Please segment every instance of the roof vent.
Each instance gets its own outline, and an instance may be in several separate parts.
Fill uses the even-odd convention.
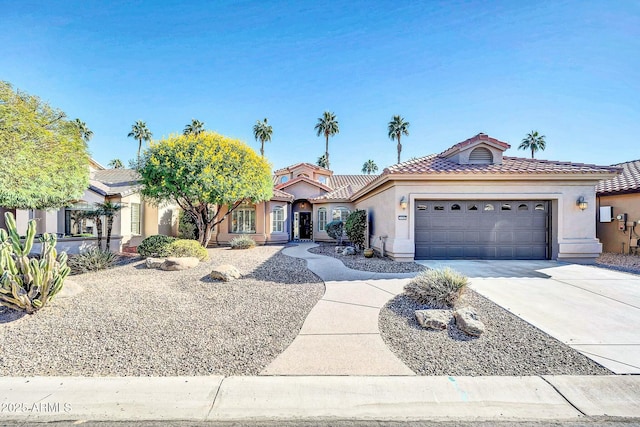
[[[469,159],[469,164],[493,164],[493,156],[492,152],[488,149],[483,147],[477,147],[470,152]]]

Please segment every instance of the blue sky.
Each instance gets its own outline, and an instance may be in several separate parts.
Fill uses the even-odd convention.
[[[205,122],[207,128],[243,140],[258,150],[251,131],[256,121],[267,117],[274,128],[273,139],[264,149],[274,169],[302,161],[314,162],[324,151],[324,138],[315,136],[314,125],[325,109],[336,113],[341,132],[330,140],[331,167],[338,173],[359,173],[364,162],[371,158],[382,168],[396,162],[396,146],[387,136],[387,122],[397,113],[411,123],[409,136],[403,138],[402,160],[438,152],[481,131],[513,145],[506,155],[527,157],[527,152],[516,150],[521,139],[533,129],[547,136],[547,149],[537,158],[601,164],[610,164],[639,159],[638,140],[640,133],[640,2],[636,1],[330,1],[108,1],[0,1],[0,78],[85,121],[95,134],[89,145],[93,158],[104,164],[116,157],[126,161],[135,157],[137,142],[126,136],[135,120],[145,120],[156,139],[180,131],[193,117]]]

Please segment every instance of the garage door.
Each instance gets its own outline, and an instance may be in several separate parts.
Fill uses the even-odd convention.
[[[415,204],[415,259],[548,259],[548,247],[549,201],[422,201],[418,200]]]

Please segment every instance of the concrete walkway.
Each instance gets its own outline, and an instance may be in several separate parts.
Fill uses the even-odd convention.
[[[392,298],[402,292],[404,286],[415,273],[403,274],[375,273],[353,270],[348,268],[340,261],[334,258],[310,253],[306,250],[318,245],[311,243],[303,243],[297,246],[286,248],[282,251],[286,255],[306,260],[308,268],[325,281],[326,291],[321,300],[316,304],[307,317],[299,333],[290,346],[262,371],[260,375],[414,375],[414,373],[391,352],[381,338],[378,326],[378,317],[380,309]]]
[[[449,266],[469,276],[472,288],[481,294],[557,339],[618,374],[640,374],[640,276],[587,265],[570,264],[551,261],[499,261],[454,260],[450,261],[419,261],[432,269]]]

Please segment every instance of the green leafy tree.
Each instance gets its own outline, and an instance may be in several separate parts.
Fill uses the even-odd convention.
[[[86,123],[77,118],[73,121],[73,122],[77,128],[80,134],[80,136],[84,141],[88,143],[90,141],[93,136],[93,132],[87,127]]]
[[[185,135],[193,135],[197,136],[204,131],[204,126],[205,126],[204,122],[194,119],[192,119],[191,123],[185,126],[183,133]]]
[[[533,160],[535,152],[540,151],[544,151],[546,147],[545,135],[541,135],[536,131],[532,131],[522,140],[520,145],[519,145],[518,149],[523,150],[531,150],[531,157]]]
[[[64,112],[51,106],[37,97],[18,90],[14,91],[8,82],[0,81],[0,206],[7,208],[32,209],[58,208],[64,206],[71,200],[80,199],[89,182],[89,156],[86,142],[81,138],[75,123],[67,120]]]
[[[397,162],[400,163],[401,161],[401,153],[402,149],[401,140],[401,136],[404,135],[408,136],[409,132],[408,130],[410,123],[405,121],[400,115],[394,115],[392,119],[388,125],[388,135],[391,140],[397,140]]]
[[[314,126],[317,133],[317,136],[324,135],[326,143],[325,148],[325,154],[326,164],[325,168],[330,169],[329,151],[328,146],[329,141],[329,137],[339,133],[339,125],[335,114],[331,112],[325,111],[322,117],[318,118],[318,123]]]
[[[366,221],[367,215],[365,210],[356,210],[349,214],[345,224],[345,230],[348,237],[352,244],[354,244],[356,248],[362,249],[364,246],[366,238],[365,234],[366,232]]]
[[[190,135],[174,135],[153,144],[145,153],[145,158],[140,170],[143,195],[157,202],[170,201],[179,205],[196,223],[199,243],[206,247],[210,241],[213,227],[220,223],[243,202],[257,203],[268,200],[272,197],[272,182],[270,166],[266,160],[241,141],[232,139],[213,132],[204,132],[197,137]]]
[[[151,141],[152,135],[145,122],[139,120],[132,125],[132,129],[127,136],[133,138],[139,142],[137,157],[137,161],[139,165],[140,162],[140,156],[142,144],[143,141],[147,142]]]
[[[117,159],[113,159],[108,163],[108,167],[112,168],[113,169],[120,169],[124,168],[124,164],[123,163],[120,159],[116,158]]]
[[[111,238],[114,219],[117,214],[122,208],[120,204],[109,201],[104,202],[95,204],[98,213],[105,217],[106,221],[106,244],[105,251],[110,251],[110,244]]]
[[[264,143],[269,141],[270,143],[273,131],[272,126],[268,124],[268,120],[266,117],[262,122],[258,120],[253,128],[253,134],[255,139],[261,142],[261,147],[260,152],[263,157],[264,155]]]
[[[363,165],[362,169],[362,173],[369,175],[370,174],[375,173],[378,171],[378,167],[372,159],[366,161]]]
[[[326,156],[324,155],[321,156],[317,158],[316,164],[321,167],[328,169],[328,165]]]

